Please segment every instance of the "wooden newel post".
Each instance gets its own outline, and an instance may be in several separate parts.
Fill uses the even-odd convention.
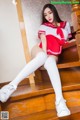
[[[72,14],[71,17],[72,17],[72,23],[73,23],[74,31],[77,31],[77,34],[76,34],[76,44],[77,44],[78,54],[79,55],[79,60],[80,60],[80,0],[71,0],[72,2],[79,2],[79,4],[72,4]],[[78,30],[78,31],[77,31]]]
[[[22,11],[21,0],[16,0],[17,4],[16,6],[17,10],[18,18],[20,25],[20,30],[22,38],[23,47],[25,56],[26,62],[27,63],[31,60],[29,50],[27,38],[26,33],[26,29],[25,28],[23,15]],[[33,84],[35,84],[34,78],[34,74],[31,74],[29,77],[29,81],[32,88]]]

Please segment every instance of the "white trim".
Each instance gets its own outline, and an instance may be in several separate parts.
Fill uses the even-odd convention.
[[[61,45],[60,47],[60,51],[58,52],[54,52],[49,49],[46,51],[49,52],[56,55],[61,53],[62,47]]]

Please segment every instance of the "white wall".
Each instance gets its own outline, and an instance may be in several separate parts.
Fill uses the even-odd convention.
[[[24,19],[26,30],[26,31],[28,42],[30,52],[32,48],[35,44],[39,42],[37,34],[39,28],[41,23],[41,12],[44,5],[44,4],[49,3],[49,0],[21,0],[22,2],[22,7]]]
[[[21,36],[19,26],[17,14],[16,6],[12,4],[11,0],[0,0],[0,83],[6,82],[8,81],[12,81],[23,67],[24,67],[26,63],[25,60],[23,49]]]
[[[22,41],[20,32],[18,19],[17,15],[16,6],[12,4],[12,0],[0,0],[0,83],[6,82],[8,81],[12,81],[16,76],[19,72],[25,65],[26,64],[23,50]],[[39,42],[37,35],[37,32],[41,23],[41,11],[45,3],[50,3],[50,0],[20,0],[22,1],[22,5],[23,11],[24,19],[26,30],[27,37],[30,50],[35,44]],[[64,5],[60,6],[61,5],[57,5],[56,8],[57,8],[60,15],[63,20],[68,20],[71,24],[71,6],[67,5],[68,6]],[[65,15],[66,13],[66,17]]]

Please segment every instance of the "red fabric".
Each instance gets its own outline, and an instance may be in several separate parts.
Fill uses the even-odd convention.
[[[46,36],[46,39],[47,41],[46,41],[47,42],[47,54],[54,54],[54,55],[57,55],[60,54],[62,50],[62,46],[59,43],[58,41],[61,41],[57,38],[55,36],[49,35]],[[39,46],[40,48],[42,48],[42,41]],[[49,49],[50,51],[48,51]],[[51,51],[51,52],[50,52]]]
[[[64,38],[63,40],[64,36],[62,29],[59,27],[57,27],[57,35],[61,35],[59,36],[63,39],[59,40],[58,41],[60,45],[64,45],[65,44],[65,40]]]
[[[53,28],[57,28],[57,26],[56,26],[51,23],[47,22],[42,24]],[[59,25],[60,28],[64,28],[66,25],[66,21],[62,21],[64,22],[60,22],[60,27]]]
[[[61,38],[64,38],[64,35],[62,29],[59,27],[57,27],[57,35],[60,35]]]
[[[64,38],[64,34],[61,28],[64,28],[66,24],[66,20],[65,22],[63,21],[64,22],[60,22],[60,26],[59,27],[52,24],[48,22],[44,23],[44,25],[54,28],[57,28],[57,35],[60,35],[61,39],[62,40],[57,39],[57,40],[60,45],[63,45],[67,42],[65,42],[66,40],[62,38]]]
[[[66,41],[64,38],[64,34],[62,28],[64,28],[66,26],[66,22],[61,22],[59,27],[47,22],[47,23],[42,24],[45,25],[49,27],[52,27],[54,30],[56,27],[57,31],[57,35],[60,35],[61,39],[57,38],[57,37],[50,34],[46,35],[46,39],[47,41],[46,40],[47,44],[47,54],[50,54],[57,55],[61,54],[62,48],[63,45],[68,43]],[[42,42],[40,42],[39,47],[42,48]],[[40,31],[43,32],[45,31]],[[40,35],[40,32],[39,33]]]
[[[45,31],[41,30],[38,32],[38,38],[40,38],[40,34],[44,33],[45,35]]]

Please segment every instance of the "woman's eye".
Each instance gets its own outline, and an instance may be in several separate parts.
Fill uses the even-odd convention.
[[[44,17],[48,16],[46,15],[45,13]]]
[[[51,14],[52,14],[52,12],[48,13]]]
[[[47,14],[44,14],[44,18],[45,17],[50,14],[52,14],[52,12],[48,12]]]

